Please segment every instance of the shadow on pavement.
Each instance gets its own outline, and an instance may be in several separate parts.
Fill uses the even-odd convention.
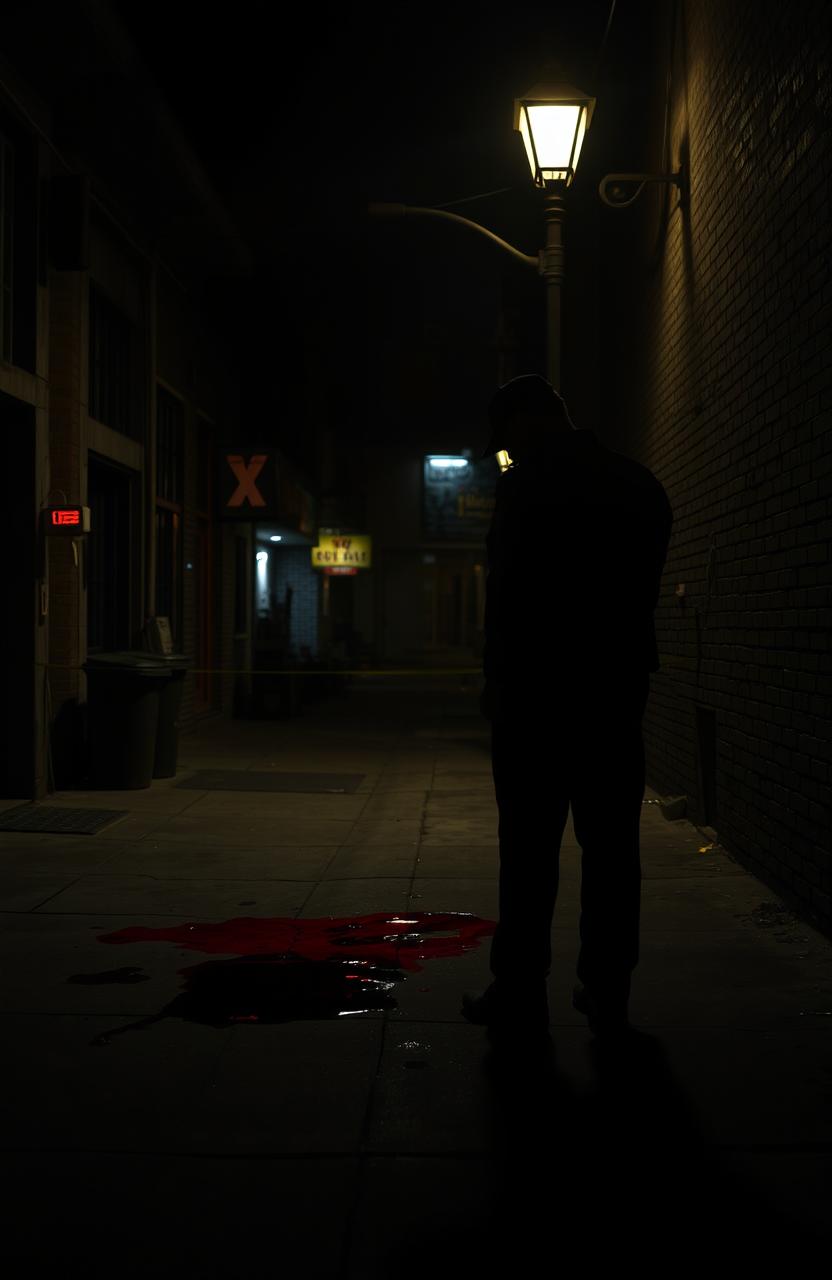
[[[458,1214],[452,1204],[440,1207],[434,1219],[421,1222],[412,1258],[392,1249],[387,1260],[398,1280],[430,1274],[555,1274],[561,1266],[659,1268],[668,1276],[726,1264],[766,1269],[793,1261],[814,1244],[827,1246],[832,1235],[791,1218],[763,1188],[730,1168],[720,1148],[706,1144],[697,1112],[672,1075],[660,1040],[635,1030],[623,1043],[606,1045],[594,1039],[589,1046],[595,1084],[589,1091],[579,1090],[559,1067],[557,1045],[551,1040],[541,1048],[496,1044],[487,1050],[481,1065],[491,1091],[494,1137],[488,1189],[475,1205],[463,1192]],[[439,1272],[427,1260],[442,1257]]]

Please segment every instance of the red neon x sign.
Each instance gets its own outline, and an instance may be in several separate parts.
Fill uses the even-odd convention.
[[[266,507],[266,502],[255,483],[256,479],[267,460],[267,455],[253,455],[247,464],[242,455],[227,455],[227,461],[239,484],[227,503],[227,507],[239,507],[247,500],[252,507]]]

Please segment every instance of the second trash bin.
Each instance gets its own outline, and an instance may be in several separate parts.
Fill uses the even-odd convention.
[[[160,695],[171,681],[171,673],[166,661],[142,651],[93,654],[83,665],[88,684],[88,716],[90,780],[93,787],[112,789],[138,789],[150,786],[154,770],[159,720]]]

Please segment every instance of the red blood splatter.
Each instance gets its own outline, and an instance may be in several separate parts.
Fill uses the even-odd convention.
[[[398,1005],[391,989],[405,979],[405,971],[421,971],[421,960],[461,956],[494,932],[495,923],[466,913],[409,912],[401,914],[379,913],[357,917],[312,919],[242,917],[216,923],[191,923],[156,929],[137,926],[101,935],[99,940],[113,945],[166,940],[177,947],[230,958],[210,960],[178,970],[184,982],[181,992],[157,1014],[100,1035],[92,1043],[103,1046],[126,1032],[147,1028],[171,1015],[214,1027],[285,1022],[301,1018],[339,1017],[392,1009]],[[91,981],[105,981],[108,975],[88,975]]]
[[[420,960],[453,957],[465,954],[494,932],[495,923],[464,912],[406,912],[393,914],[381,912],[361,916],[313,919],[242,917],[214,923],[189,923],[158,929],[136,926],[101,935],[99,941],[116,944],[166,940],[180,947],[205,954],[246,956],[261,955],[313,961],[344,960],[344,949],[359,952],[378,965],[396,965],[413,973],[422,969]],[[453,932],[453,936],[436,936]]]

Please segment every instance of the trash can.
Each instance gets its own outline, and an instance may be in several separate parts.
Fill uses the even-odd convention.
[[[160,691],[158,723],[152,777],[157,778],[166,778],[175,776],[177,765],[179,737],[179,717],[185,678],[189,660],[184,654],[153,655],[154,659],[167,667],[170,678]]]
[[[127,651],[93,655],[83,665],[88,684],[88,723],[90,778],[93,787],[113,789],[138,789],[150,786],[153,775],[161,693],[171,680],[171,673],[164,661],[145,652]]]

